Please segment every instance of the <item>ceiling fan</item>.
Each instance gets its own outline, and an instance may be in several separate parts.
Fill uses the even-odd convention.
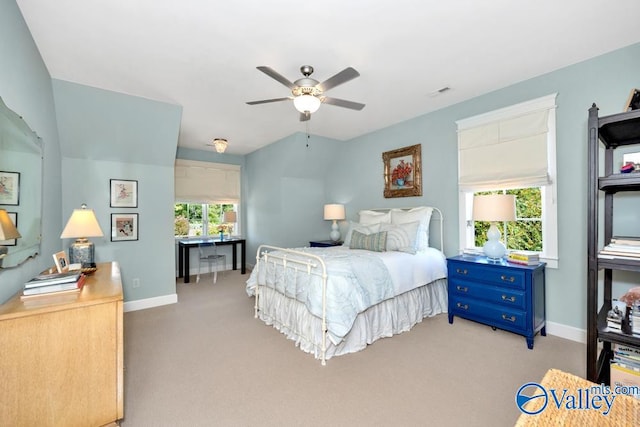
[[[318,110],[321,103],[323,103],[356,110],[362,110],[366,104],[325,96],[324,92],[353,79],[360,75],[354,68],[348,67],[321,83],[310,77],[314,70],[313,66],[307,65],[302,65],[300,70],[304,77],[292,82],[268,66],[259,66],[256,68],[264,73],[291,89],[292,96],[279,98],[247,102],[248,105],[253,105],[291,100],[293,100],[295,108],[300,112],[300,121],[305,121],[310,119],[310,115]]]

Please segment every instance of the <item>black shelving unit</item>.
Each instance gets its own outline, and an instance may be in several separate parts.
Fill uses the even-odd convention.
[[[599,117],[597,107],[594,103],[589,110],[588,129],[588,259],[587,332],[587,378],[593,382],[609,384],[609,364],[612,357],[612,344],[616,343],[633,346],[640,348],[640,339],[631,335],[606,331],[606,316],[612,305],[613,270],[623,270],[640,272],[640,262],[632,259],[598,259],[600,247],[598,236],[601,229],[604,244],[608,244],[613,236],[613,198],[615,193],[625,191],[640,191],[640,173],[621,174],[614,170],[614,152],[616,148],[640,143],[640,110]],[[603,282],[602,289],[603,305],[598,307],[599,286],[597,273],[603,269]],[[599,160],[600,143],[604,145],[604,170],[600,171]],[[604,208],[602,222],[599,218],[599,201],[604,198]],[[598,355],[598,341],[603,342],[602,349]]]

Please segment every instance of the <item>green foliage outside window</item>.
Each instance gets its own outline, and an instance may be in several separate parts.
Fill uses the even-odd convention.
[[[214,235],[218,233],[217,227],[222,221],[223,212],[234,210],[234,204],[210,204],[184,203],[178,203],[174,205],[174,236],[191,236]],[[206,218],[207,232],[203,233],[204,223],[204,212],[206,212]]]
[[[507,249],[535,251],[542,251],[542,224],[541,217],[542,213],[541,196],[540,188],[524,188],[526,189],[508,190],[504,192],[507,194],[512,194],[516,196],[516,221],[506,223],[506,243]],[[482,247],[486,241],[486,236],[490,223],[482,221],[477,221],[474,223],[475,233],[475,246]],[[498,227],[503,235],[501,240],[505,241],[504,223],[497,223]],[[487,192],[479,192],[475,195],[496,194],[501,194],[503,191],[491,191]]]

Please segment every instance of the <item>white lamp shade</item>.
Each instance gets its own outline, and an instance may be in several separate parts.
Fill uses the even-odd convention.
[[[473,221],[488,221],[492,222],[515,221],[516,219],[515,200],[515,195],[497,194],[493,195],[486,195],[474,196],[473,207]]]
[[[14,225],[6,210],[0,208],[0,240],[7,240],[21,238],[20,234]]]
[[[345,219],[345,209],[344,205],[338,204],[328,204],[324,206],[324,220],[341,220]]]
[[[299,112],[303,113],[307,112],[311,113],[315,113],[319,109],[321,102],[321,100],[315,96],[307,94],[297,96],[293,101],[295,107]]]
[[[226,223],[233,223],[237,222],[237,216],[235,211],[225,211],[223,215],[223,222]]]
[[[92,209],[87,209],[85,207],[81,209],[74,209],[74,210],[65,227],[60,237],[63,238],[75,238],[98,237],[102,237],[103,233],[100,227],[94,212]]]

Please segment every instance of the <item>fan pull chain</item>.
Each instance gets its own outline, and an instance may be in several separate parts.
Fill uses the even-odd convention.
[[[306,126],[306,133],[307,139],[306,148],[309,148],[310,133],[309,132],[310,120],[307,120],[305,124]]]

